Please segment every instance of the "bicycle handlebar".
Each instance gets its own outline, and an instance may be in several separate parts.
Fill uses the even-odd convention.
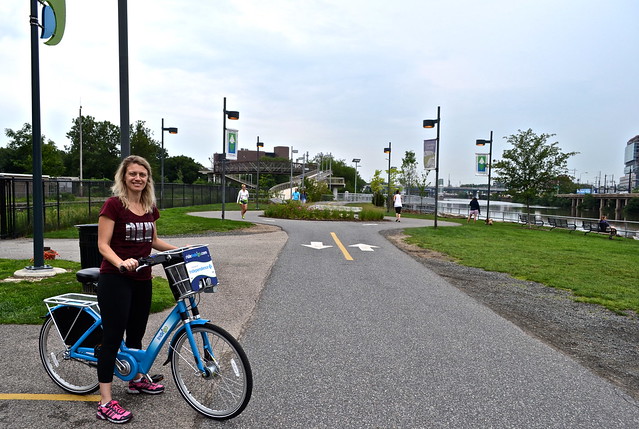
[[[137,260],[139,265],[136,269],[137,271],[143,268],[167,262],[171,260],[175,254],[179,254],[183,251],[196,247],[205,246],[208,245],[191,245],[170,250],[164,251],[149,255],[149,256],[140,258]],[[127,271],[125,267],[120,266],[118,270],[122,273]]]

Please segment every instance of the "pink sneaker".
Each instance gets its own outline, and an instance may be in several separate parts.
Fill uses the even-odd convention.
[[[106,420],[113,423],[121,424],[129,422],[133,416],[131,412],[126,410],[119,405],[118,401],[112,400],[104,405],[98,404],[96,417],[99,419]]]
[[[133,394],[145,393],[148,394],[159,394],[164,392],[164,386],[153,382],[149,382],[144,378],[138,382],[131,380],[128,387],[127,392]]]

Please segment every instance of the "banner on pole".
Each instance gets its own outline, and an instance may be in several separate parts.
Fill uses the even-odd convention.
[[[226,159],[233,160],[237,160],[238,142],[238,130],[226,128]]]
[[[481,176],[488,175],[488,160],[489,154],[483,153],[476,153],[476,175]]]
[[[436,169],[437,143],[437,139],[430,139],[428,140],[424,140],[424,152],[423,159],[424,169],[428,171]]]

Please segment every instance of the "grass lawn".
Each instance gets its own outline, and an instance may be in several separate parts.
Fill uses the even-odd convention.
[[[42,324],[42,318],[46,313],[46,306],[42,300],[46,298],[66,293],[82,293],[82,284],[77,281],[74,273],[82,267],[76,262],[60,260],[47,260],[46,263],[54,267],[69,270],[68,272],[38,281],[0,282],[0,324]],[[167,281],[162,278],[153,278],[153,298],[151,312],[157,312],[173,306],[175,302]],[[32,264],[29,260],[20,260],[0,259],[0,280],[10,277],[14,272]]]
[[[223,232],[238,229],[251,227],[254,224],[247,222],[209,218],[186,215],[191,212],[216,211],[221,211],[221,204],[214,204],[210,205],[185,207],[179,207],[160,210],[160,217],[157,222],[158,231],[160,236],[166,236],[186,234],[194,234],[210,232]],[[78,232],[78,228],[74,227],[53,231],[49,231],[45,233],[45,238],[79,238]],[[225,211],[239,211],[240,207],[238,204],[229,203],[225,205]],[[249,210],[256,208],[253,206],[249,205]],[[95,221],[97,224],[97,214]]]
[[[25,280],[18,282],[0,282],[0,324],[42,324],[41,316],[45,315],[47,309],[42,299],[65,293],[82,293],[82,285],[75,279],[75,272],[81,268],[79,263],[55,259],[45,261],[48,265],[69,270],[69,272],[35,282]],[[186,213],[201,211],[221,211],[221,204],[212,205],[174,208],[162,210],[160,219],[156,222],[161,236],[215,232],[221,232],[250,227],[253,223],[229,220],[213,219],[187,215]],[[153,278],[153,290],[152,313],[174,306],[175,301],[166,280],[162,278]],[[0,259],[0,280],[11,277],[14,272],[32,264],[29,260]],[[73,227],[62,230],[47,232],[45,238],[78,238],[78,228]],[[239,210],[239,204],[225,204],[225,210]]]
[[[516,278],[538,282],[549,286],[574,291],[575,300],[602,305],[620,314],[629,310],[639,314],[639,240],[621,238],[609,239],[604,235],[591,234],[585,235],[581,232],[555,229],[551,231],[546,228],[529,228],[509,223],[496,223],[489,227],[480,222],[468,224],[461,220],[459,227],[418,228],[407,229],[406,234],[410,235],[408,242],[449,255],[461,264],[491,271],[508,273]]]

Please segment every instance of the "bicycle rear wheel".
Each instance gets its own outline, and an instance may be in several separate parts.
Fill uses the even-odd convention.
[[[180,393],[184,398],[195,410],[212,419],[223,420],[232,418],[240,414],[246,407],[251,397],[253,381],[251,369],[245,353],[238,342],[224,329],[209,323],[192,327],[193,334],[198,351],[206,368],[206,374],[202,374],[197,368],[187,332],[183,331],[175,341],[171,354],[172,374]]]
[[[44,322],[40,331],[39,344],[40,356],[45,369],[48,374],[56,384],[66,391],[75,394],[86,394],[94,392],[99,388],[95,364],[91,362],[79,359],[70,358],[67,353],[68,347],[63,340],[54,323],[53,318],[49,315]]]

